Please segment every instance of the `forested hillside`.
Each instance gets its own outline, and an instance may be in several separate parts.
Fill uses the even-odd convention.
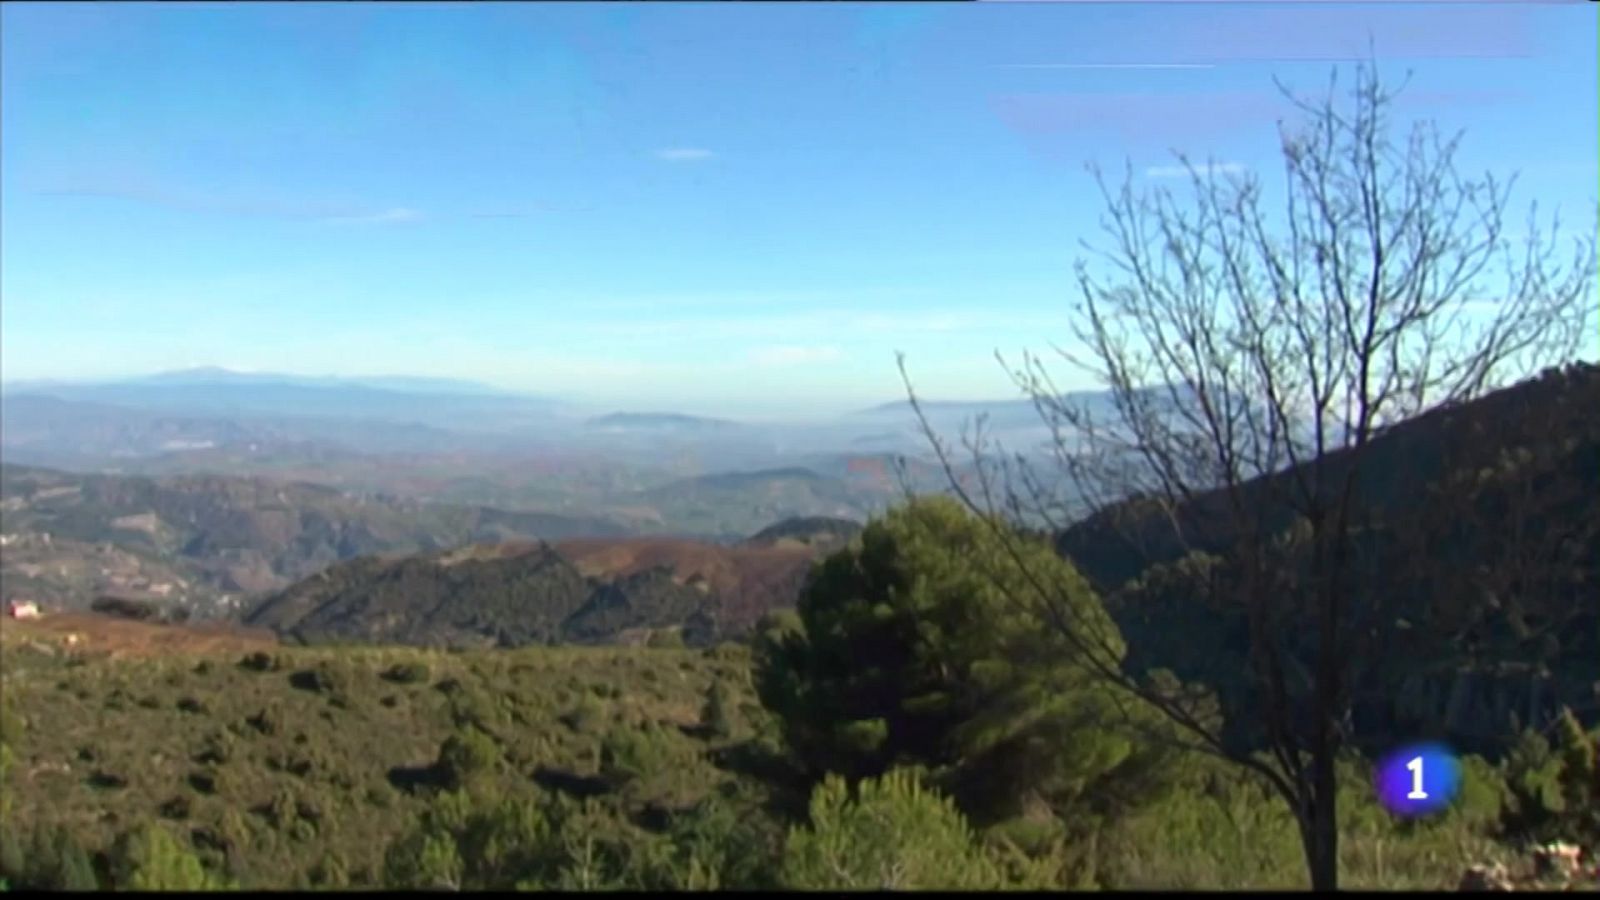
[[[549,544],[510,543],[478,545],[406,558],[365,558],[334,566],[262,601],[244,617],[248,625],[268,627],[294,639],[318,642],[332,640],[439,646],[515,646],[551,643],[610,643],[658,639],[703,646],[721,639],[746,637],[762,614],[794,605],[814,560],[843,544],[856,524],[831,520],[783,521],[734,548],[665,538],[575,539]]]
[[[1439,409],[1385,431],[1369,445],[1356,484],[1367,519],[1356,546],[1359,582],[1352,619],[1381,610],[1388,619],[1368,643],[1350,731],[1368,749],[1421,734],[1448,739],[1481,752],[1503,754],[1525,726],[1544,727],[1564,705],[1592,724],[1600,718],[1600,608],[1592,601],[1600,570],[1600,367],[1578,363],[1454,408]],[[1128,665],[1141,671],[1165,667],[1220,691],[1243,740],[1255,697],[1243,677],[1250,671],[1244,611],[1227,605],[1236,536],[1225,532],[1222,494],[1199,498],[1178,512],[1191,546],[1179,547],[1170,520],[1136,500],[1061,533],[1058,545],[1101,592],[1132,647]],[[1294,523],[1286,510],[1278,523],[1287,544],[1280,565],[1295,566]],[[1322,463],[1331,469],[1348,465],[1347,456],[1336,453]],[[1309,632],[1287,639],[1310,641]]]

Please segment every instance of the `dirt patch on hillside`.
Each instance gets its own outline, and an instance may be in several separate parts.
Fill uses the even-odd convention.
[[[0,629],[8,643],[12,640],[30,640],[58,646],[69,652],[104,654],[114,657],[182,654],[209,655],[232,654],[270,649],[278,644],[276,636],[269,630],[244,628],[223,624],[160,625],[89,613],[57,613],[33,620],[5,619]]]

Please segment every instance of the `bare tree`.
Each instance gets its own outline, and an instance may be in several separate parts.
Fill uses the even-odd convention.
[[[1107,210],[1102,223],[1111,240],[1100,275],[1080,260],[1076,353],[1057,347],[1056,353],[1103,384],[1111,408],[1094,409],[1060,393],[1040,356],[1029,353],[1012,373],[1054,435],[1046,466],[993,446],[979,430],[964,439],[972,467],[959,478],[951,450],[927,423],[901,359],[907,392],[956,494],[1014,540],[1022,539],[1002,522],[1044,523],[1053,532],[1086,513],[1153,563],[1200,550],[1226,560],[1229,574],[1215,589],[1247,624],[1254,709],[1265,751],[1245,750],[1227,741],[1197,691],[1131,673],[1110,636],[1094,634],[1042,580],[1023,598],[1073,642],[1080,664],[1160,713],[1187,746],[1242,765],[1269,783],[1294,811],[1314,889],[1338,887],[1335,759],[1347,736],[1352,668],[1379,646],[1387,621],[1363,593],[1382,572],[1366,571],[1356,543],[1371,523],[1361,486],[1374,436],[1431,408],[1459,404],[1548,363],[1574,358],[1593,308],[1595,262],[1593,234],[1563,243],[1556,218],[1544,227],[1535,205],[1520,236],[1505,230],[1510,180],[1462,177],[1453,161],[1461,135],[1443,138],[1431,124],[1417,123],[1398,145],[1390,139],[1389,114],[1398,92],[1384,89],[1373,67],[1360,66],[1348,95],[1341,95],[1336,70],[1323,97],[1309,100],[1277,85],[1305,120],[1298,129],[1279,123],[1285,180],[1274,198],[1257,176],[1182,161],[1190,176],[1187,203],[1165,189],[1135,193],[1130,170],[1116,190],[1094,169]]]

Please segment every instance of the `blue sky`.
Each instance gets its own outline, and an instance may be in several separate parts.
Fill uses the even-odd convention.
[[[130,4],[6,3],[0,10],[0,378],[103,378],[203,365],[312,374],[406,374],[462,377],[609,406],[738,415],[855,408],[901,395],[893,352],[905,350],[921,393],[956,400],[1015,395],[994,357],[1065,340],[1080,239],[1095,237],[1099,200],[1083,164],[1130,165],[1141,183],[1170,182],[1174,147],[1231,166],[1276,171],[1277,119],[1289,114],[1271,79],[1318,91],[1335,63],[1366,57],[1369,36],[1386,73],[1416,72],[1399,112],[1469,129],[1460,160],[1469,168],[1521,171],[1517,200],[1561,205],[1568,222],[1589,228],[1597,196],[1597,17],[1594,3],[1247,3],[915,5]]]

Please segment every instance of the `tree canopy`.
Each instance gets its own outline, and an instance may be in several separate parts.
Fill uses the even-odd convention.
[[[1029,800],[1060,803],[1083,796],[1104,776],[1136,767],[1158,750],[1138,750],[1121,729],[1116,697],[1074,665],[1072,644],[1037,617],[1042,605],[1016,602],[1042,577],[1073,599],[1069,627],[1122,649],[1114,626],[1083,579],[1043,541],[1022,541],[1010,550],[987,525],[948,498],[920,498],[869,524],[857,540],[821,563],[798,604],[798,620],[765,632],[758,651],[758,691],[781,721],[787,743],[814,779],[833,772],[854,779],[881,775],[896,765],[925,765],[943,777],[969,814],[990,820],[1020,814]],[[1025,568],[1011,557],[1013,548],[1027,557]]]

